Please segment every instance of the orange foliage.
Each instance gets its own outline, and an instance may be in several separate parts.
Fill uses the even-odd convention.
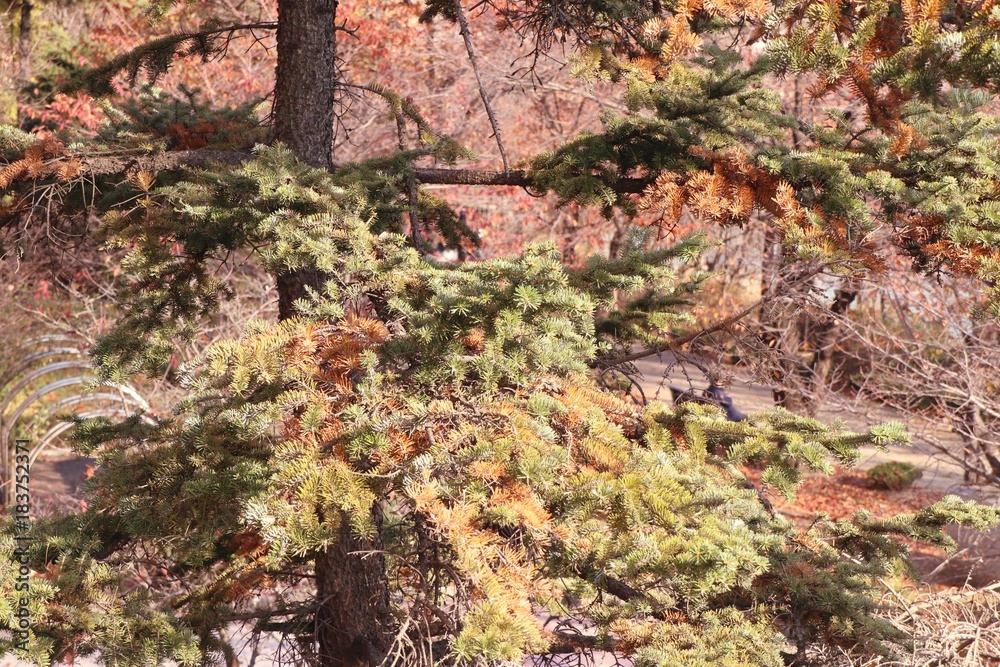
[[[171,150],[192,150],[202,148],[208,145],[210,139],[218,130],[218,124],[201,120],[190,126],[185,125],[179,122],[171,124],[167,129]]]

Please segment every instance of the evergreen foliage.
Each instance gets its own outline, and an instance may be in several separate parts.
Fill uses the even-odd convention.
[[[152,84],[167,73],[177,58],[196,57],[205,62],[224,53],[229,41],[235,32],[248,28],[273,29],[276,24],[263,24],[222,26],[212,23],[199,30],[168,35],[147,42],[132,50],[114,57],[102,66],[72,72],[72,80],[65,88],[70,91],[86,90],[97,96],[112,95],[115,91],[114,78],[123,73],[133,86],[142,78]],[[151,3],[150,14],[153,18],[163,10],[156,8],[158,3]]]
[[[590,44],[576,56],[575,72],[590,79],[622,82],[630,115],[606,117],[604,133],[584,136],[532,161],[533,179],[566,199],[632,211],[638,206],[675,221],[685,208],[722,224],[743,224],[756,212],[774,219],[790,249],[811,256],[849,258],[870,271],[881,267],[872,232],[882,225],[895,231],[893,240],[928,273],[947,269],[997,285],[1000,254],[994,210],[1000,205],[995,188],[1000,128],[988,107],[996,94],[1000,44],[994,7],[990,3],[882,2],[837,5],[796,1],[773,3],[676,3],[661,16],[647,3],[570,3],[579,13],[544,3],[496,3],[515,30],[538,31],[542,42],[567,34],[588,35]],[[813,75],[809,94],[816,98],[841,90],[861,100],[864,115],[831,109],[819,124],[790,115],[765,83],[773,76]],[[637,175],[656,181],[639,202],[615,194],[615,179]],[[748,21],[757,27],[745,45],[764,39],[765,53],[747,61],[740,34],[731,39],[732,26]],[[786,141],[790,132],[798,133],[805,141]],[[994,292],[992,311],[996,316],[1000,294]],[[430,13],[448,14],[432,2]]]
[[[299,306],[303,316],[278,323],[258,321],[237,340],[219,341],[185,371],[188,397],[159,425],[98,419],[80,423],[75,436],[82,450],[100,457],[86,512],[36,525],[32,565],[47,583],[32,588],[34,658],[96,652],[121,664],[148,664],[168,657],[186,665],[219,658],[227,650],[217,631],[231,618],[252,610],[253,595],[269,591],[276,603],[269,613],[311,614],[315,600],[283,599],[283,585],[301,580],[345,520],[359,536],[381,532],[392,596],[392,616],[410,642],[437,642],[436,659],[443,664],[506,664],[573,643],[575,634],[543,631],[533,616],[541,608],[561,620],[593,623],[599,634],[578,649],[606,648],[632,655],[637,665],[781,664],[785,638],[890,651],[899,633],[871,617],[874,580],[903,565],[902,536],[945,544],[944,524],[992,525],[998,512],[951,497],[920,513],[887,520],[821,521],[805,534],[772,513],[735,466],[752,458],[765,464],[765,484],[792,494],[801,465],[820,470],[856,460],[858,445],[905,441],[901,425],[888,424],[856,435],[778,409],[734,424],[712,405],[651,406],[644,411],[592,386],[586,363],[612,341],[596,336],[595,307],[611,308],[615,292],[670,294],[686,288],[669,271],[669,261],[694,249],[640,250],[569,273],[550,247],[532,248],[524,256],[449,267],[425,260],[398,235],[372,232],[373,210],[361,190],[344,189],[325,173],[303,166],[280,146],[262,150],[239,170],[202,171],[175,185],[146,192],[137,217],[110,215],[108,240],[136,239],[125,263],[137,282],[122,305],[125,315],[95,350],[103,372],[111,380],[161,368],[171,340],[213,309],[228,287],[207,273],[208,257],[252,245],[272,272],[315,265],[330,279]],[[119,592],[140,559],[184,583]],[[635,327],[658,330],[663,321],[631,315]],[[12,613],[17,593],[6,587],[4,614]]]
[[[876,486],[892,490],[896,490],[911,487],[922,475],[921,469],[909,463],[897,461],[887,461],[874,466],[867,472],[867,476]]]
[[[446,203],[424,192],[411,196],[415,159],[430,156],[449,164],[472,154],[435,132],[410,101],[377,85],[363,87],[386,102],[391,117],[420,130],[419,147],[325,172],[306,166],[281,144],[257,146],[240,167],[210,166],[165,174],[137,171],[105,194],[100,238],[121,260],[117,320],[92,351],[104,381],[164,373],[175,349],[236,292],[218,269],[231,255],[248,252],[274,277],[313,274],[290,320],[252,323],[238,339],[217,341],[181,372],[186,397],[155,425],[138,418],[81,420],[74,435],[80,450],[100,459],[84,512],[33,523],[30,658],[38,663],[95,653],[114,665],[214,664],[232,656],[223,629],[238,618],[293,636],[304,661],[316,660],[319,560],[346,535],[370,541],[387,584],[383,607],[372,612],[396,633],[392,652],[403,664],[512,665],[527,657],[608,650],[630,657],[636,666],[779,665],[815,644],[893,655],[907,638],[874,613],[879,578],[908,568],[906,539],[953,547],[943,528],[949,522],[984,529],[998,523],[1000,511],[949,497],[915,514],[876,519],[867,513],[798,530],[773,511],[765,493],[793,494],[804,469],[829,473],[834,462],[855,464],[861,446],[906,442],[904,425],[889,423],[856,434],[778,409],[735,423],[709,405],[638,407],[594,386],[591,367],[640,343],[653,345],[690,316],[683,307],[703,276],[684,282],[674,271],[705,245],[697,235],[668,248],[639,233],[619,256],[569,270],[551,246],[530,246],[522,255],[454,265],[430,259],[403,234],[410,211],[454,247],[475,239]],[[605,118],[604,132],[586,135],[532,160],[527,177],[535,186],[581,204],[658,212],[669,222],[686,210],[718,224],[745,224],[752,215],[766,216],[798,255],[838,260],[840,270],[877,272],[884,261],[873,236],[884,225],[922,270],[978,275],[990,286],[1000,277],[997,119],[987,111],[997,87],[999,9],[988,3],[889,2],[572,0],[492,3],[504,26],[532,36],[541,49],[569,34],[579,49],[572,62],[579,77],[622,83],[629,113]],[[150,90],[108,112],[112,122],[87,146],[31,138],[0,126],[2,216],[15,216],[31,205],[35,186],[82,181],[83,161],[101,151],[244,150],[265,137],[252,107],[211,111],[185,90],[180,101]],[[158,39],[87,74],[87,86],[109,93],[114,76],[162,75],[179,55],[211,57],[234,26]],[[834,110],[819,124],[791,117],[764,83],[777,75],[815,76],[817,95],[848,88],[864,103],[862,118]],[[13,629],[21,599],[14,560],[0,562],[0,625]],[[453,2],[430,0],[423,19],[458,20]],[[626,176],[649,182],[641,198],[627,200],[616,186]],[[754,488],[738,469],[748,462],[763,466],[763,489]],[[4,550],[15,549],[14,522],[6,516],[0,538]],[[556,619],[555,631],[538,623],[540,613]]]

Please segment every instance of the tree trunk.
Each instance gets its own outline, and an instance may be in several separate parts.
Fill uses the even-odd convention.
[[[272,140],[284,142],[302,161],[319,168],[330,169],[333,165],[332,145],[337,83],[336,0],[278,0],[277,61]],[[380,535],[365,540],[353,534],[347,516],[342,516],[337,542],[315,554],[315,567],[317,604],[314,654],[320,667],[371,667],[380,663],[388,651],[391,642],[388,585]],[[279,316],[283,320],[294,315],[294,301],[306,295],[306,287],[320,288],[324,276],[316,270],[305,269],[278,276]]]
[[[22,0],[21,4],[18,43],[19,88],[25,86],[31,81],[31,54],[32,22],[33,0]]]
[[[389,650],[392,621],[389,609],[389,592],[381,541],[376,533],[374,540],[361,540],[354,535],[347,518],[343,516],[337,542],[316,556],[317,597],[319,605],[316,618],[317,662],[322,667],[373,667],[380,664]]]
[[[336,26],[337,0],[283,0],[278,3],[277,54],[275,97],[273,112],[272,139],[284,143],[303,161],[317,168],[329,169],[333,167],[332,143],[337,81],[337,59]],[[304,269],[277,276],[279,315],[282,320],[295,315],[294,302],[306,297],[306,286],[318,289],[324,279],[316,270]]]
[[[288,319],[296,315],[298,311],[294,305],[296,301],[307,297],[307,287],[311,287],[315,291],[319,291],[326,277],[318,270],[306,268],[282,274],[277,277],[278,305],[278,311],[279,319]]]
[[[318,168],[329,169],[333,167],[332,143],[337,83],[337,59],[336,26],[337,0],[280,0],[278,4],[277,60],[272,132],[273,140],[283,142],[303,161]]]

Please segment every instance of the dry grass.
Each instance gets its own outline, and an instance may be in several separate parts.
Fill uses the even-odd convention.
[[[1000,582],[984,588],[967,588],[944,591],[925,590],[896,592],[888,590],[883,600],[886,606],[885,617],[912,639],[912,645],[909,649],[891,657],[851,654],[843,651],[818,653],[811,656],[810,664],[816,667],[980,667],[1000,665]]]

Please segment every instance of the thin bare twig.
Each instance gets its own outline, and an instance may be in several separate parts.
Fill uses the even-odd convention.
[[[489,98],[483,83],[479,68],[477,56],[473,46],[467,20],[462,7],[461,0],[455,0],[456,16],[460,26],[460,32],[464,40],[469,59],[476,77],[481,98],[490,121],[501,156],[505,173],[509,173],[509,164],[502,138],[501,131]]]
[[[605,368],[627,363],[668,351],[673,351],[682,346],[708,335],[730,327],[750,314],[775,297],[772,295],[765,295],[747,307],[711,326],[689,334],[670,339],[658,345],[623,356],[610,359],[598,359],[592,362],[591,365]],[[786,290],[800,285],[820,273],[821,268],[817,267],[787,285]]]
[[[407,185],[408,213],[411,227],[411,236],[413,245],[419,252],[422,242],[418,210],[418,180],[412,173],[406,177]],[[398,149],[402,152],[407,151],[405,118],[399,111],[395,116],[398,135]]]

